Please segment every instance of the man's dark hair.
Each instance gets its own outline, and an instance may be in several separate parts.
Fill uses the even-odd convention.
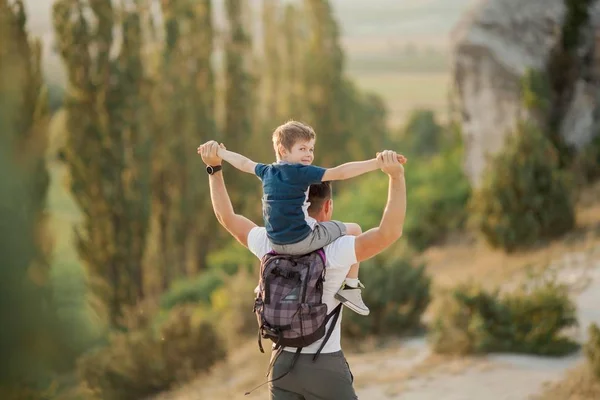
[[[308,213],[315,213],[320,211],[326,201],[330,199],[332,194],[332,187],[331,182],[321,182],[323,183],[315,184],[311,185],[309,191],[309,199],[310,205],[308,209]]]

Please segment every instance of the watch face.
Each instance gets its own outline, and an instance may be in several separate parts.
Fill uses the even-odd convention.
[[[206,171],[207,169],[207,173],[211,175],[220,170],[222,168],[219,166],[214,167],[212,166],[207,166]]]

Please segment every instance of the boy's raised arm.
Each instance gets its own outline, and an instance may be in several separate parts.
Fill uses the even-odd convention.
[[[257,163],[242,155],[222,148],[218,148],[218,156],[229,163],[236,168],[244,172],[251,174],[255,174],[255,170]]]
[[[378,158],[375,158],[370,160],[353,162],[349,162],[336,167],[327,169],[323,176],[322,181],[330,181],[350,179],[369,172],[377,170],[379,167]],[[401,164],[405,164],[407,160],[403,155],[398,155],[397,158]],[[376,154],[379,158],[380,153]]]
[[[350,179],[358,176],[378,169],[378,162],[376,158],[364,161],[349,162],[333,168],[328,168],[323,175],[322,181],[333,181]]]

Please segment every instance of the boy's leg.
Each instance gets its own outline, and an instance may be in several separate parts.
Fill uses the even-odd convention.
[[[359,263],[355,263],[351,267],[346,277],[345,283],[336,294],[335,297],[347,307],[361,315],[368,315],[370,311],[362,299],[361,290],[364,286],[360,282],[358,278],[359,274]],[[358,236],[358,235],[362,234],[362,230],[358,224],[352,223],[346,223],[346,230],[348,235]]]
[[[281,254],[298,255],[308,254],[322,248],[331,243],[340,237],[346,235],[346,225],[337,221],[328,221],[315,224],[315,227],[307,237],[301,241],[296,243],[282,245],[272,244],[272,249],[276,252]]]
[[[362,234],[362,230],[359,224],[353,223],[345,223],[347,235],[358,236]],[[358,279],[359,273],[359,263],[354,263],[351,267],[346,277],[349,279]]]

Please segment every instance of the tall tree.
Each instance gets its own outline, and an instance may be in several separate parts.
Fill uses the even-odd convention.
[[[282,81],[283,107],[282,114],[284,119],[306,120],[307,116],[305,102],[301,100],[305,97],[303,67],[307,50],[307,44],[304,39],[304,35],[301,10],[295,4],[287,4],[285,8],[283,18],[280,24],[281,37],[283,41],[282,73],[283,77]]]
[[[0,5],[2,32],[0,39],[0,99],[4,100],[5,110],[12,107],[12,112],[4,114],[4,135],[14,135],[14,143],[20,156],[20,160],[26,172],[24,178],[31,194],[27,206],[33,216],[35,215],[36,227],[35,268],[42,273],[49,268],[51,248],[51,241],[48,236],[46,203],[49,184],[49,174],[45,159],[48,141],[48,131],[49,117],[47,89],[43,82],[41,59],[41,41],[30,38],[26,28],[27,19],[22,0],[9,1],[1,0]]]
[[[209,200],[204,185],[198,184],[203,172],[193,144],[199,144],[203,139],[214,138],[216,134],[214,115],[214,76],[211,63],[213,44],[212,8],[211,1],[171,0],[162,3],[165,37],[159,81],[157,112],[162,118],[156,137],[154,195],[154,209],[157,215],[158,259],[163,270],[163,288],[167,287],[173,279],[202,268],[213,237],[210,231],[214,221],[204,221],[203,217],[208,212]]]
[[[283,110],[284,103],[282,97],[282,60],[280,47],[282,43],[280,39],[279,31],[280,23],[278,2],[274,0],[264,0],[262,10],[263,42],[263,81],[264,107],[260,117],[266,121],[265,127],[273,126],[281,117]]]
[[[53,16],[58,46],[67,71],[68,85],[65,101],[67,116],[67,141],[62,153],[70,173],[70,189],[83,214],[83,223],[75,228],[78,254],[93,276],[101,279],[106,285],[95,288],[107,302],[111,323],[118,326],[123,306],[135,304],[144,297],[144,282],[142,259],[145,248],[150,208],[150,129],[149,88],[145,77],[142,56],[143,43],[140,14],[134,10],[125,9],[115,10],[110,0],[99,0],[88,2],[81,0],[59,0],[54,5]]]
[[[343,76],[344,58],[339,36],[339,28],[334,18],[332,8],[328,0],[305,0],[305,4],[308,21],[308,31],[310,32],[307,55],[308,62],[304,63],[306,96],[304,100],[308,107],[308,118],[318,134],[318,146],[322,149],[332,149],[339,148],[339,144],[349,139],[344,136],[345,132],[344,115],[341,104],[343,97]],[[347,156],[341,151],[321,151],[316,153],[318,162],[325,166],[330,166],[347,160]]]
[[[0,353],[2,357],[0,364],[0,398],[31,398],[37,394],[35,388],[42,384],[40,377],[46,378],[58,364],[61,346],[60,338],[55,335],[58,321],[52,302],[52,293],[49,278],[51,247],[46,228],[47,213],[46,206],[49,177],[45,156],[47,148],[48,122],[47,92],[42,78],[41,47],[40,42],[29,35],[27,29],[27,18],[22,0],[0,0],[0,171],[0,238],[0,327]]]
[[[225,118],[222,137],[225,145],[231,149],[253,157],[251,142],[254,124],[254,104],[253,87],[255,83],[251,72],[252,54],[252,44],[242,12],[248,7],[244,0],[225,0],[225,6],[228,23],[228,33],[224,44],[225,56],[225,81],[224,106]],[[256,208],[251,209],[246,206],[251,204],[255,205],[259,203],[257,196],[259,185],[247,175],[236,170],[231,172],[233,177],[231,181],[236,182],[231,193],[234,207],[245,212],[250,212]],[[266,137],[265,146],[269,143],[270,138]]]

